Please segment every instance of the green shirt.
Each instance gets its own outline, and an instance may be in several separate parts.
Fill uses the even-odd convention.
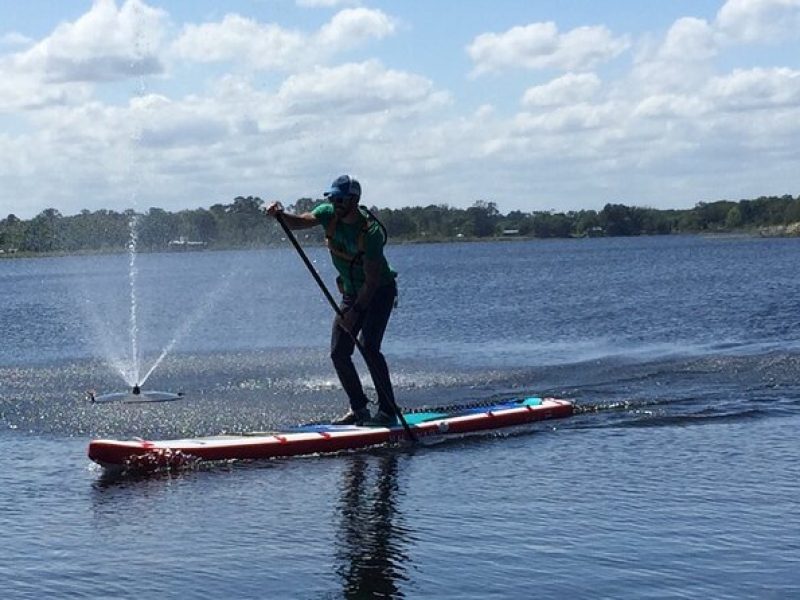
[[[396,273],[389,265],[383,251],[385,241],[383,233],[379,225],[373,220],[367,220],[362,213],[362,218],[351,224],[338,221],[333,235],[334,242],[345,252],[353,256],[357,255],[359,250],[359,239],[366,222],[368,226],[364,234],[364,257],[367,261],[380,261],[380,285],[388,284],[396,277]],[[333,263],[342,281],[344,293],[348,295],[356,295],[364,283],[365,277],[362,261],[358,260],[354,262],[345,258],[332,254]],[[314,208],[312,213],[326,231],[331,221],[334,217],[334,206],[330,203],[324,203]]]

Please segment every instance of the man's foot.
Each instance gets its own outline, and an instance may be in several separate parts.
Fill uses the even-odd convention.
[[[398,424],[399,422],[395,414],[386,412],[382,410],[379,410],[372,419],[369,419],[366,424],[368,425],[390,427]]]
[[[370,420],[371,415],[368,408],[365,408],[355,411],[351,409],[350,411],[338,419],[332,421],[331,424],[336,425],[361,425]]]

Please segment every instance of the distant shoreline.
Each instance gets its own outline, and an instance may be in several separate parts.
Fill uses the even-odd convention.
[[[506,236],[447,238],[422,238],[390,240],[390,245],[405,245],[479,243],[483,242],[498,243],[513,243],[535,241],[543,242],[561,240],[612,239],[690,236],[709,238],[740,239],[749,238],[800,238],[800,231],[774,231],[774,227],[769,231],[760,230],[756,231],[748,230],[724,232],[687,232],[663,234],[645,234],[630,236],[592,236],[540,237],[524,235]],[[82,250],[74,252],[57,251],[49,252],[32,252],[28,251],[0,252],[0,259],[51,258],[77,256],[98,256],[126,254],[130,251],[126,248],[108,248],[106,249]],[[194,249],[173,249],[169,248],[157,249],[147,248],[137,249],[137,254],[155,254],[159,253],[178,254],[272,249],[285,247],[279,243],[266,243],[262,245],[220,246],[210,246]],[[324,243],[315,240],[306,242],[302,245],[309,247],[324,247]]]
[[[454,208],[445,204],[389,209],[371,208],[369,214],[394,243],[438,243],[608,237],[628,237],[660,235],[748,235],[764,237],[800,236],[800,196],[758,197],[754,200],[700,202],[690,210],[665,210],[608,203],[602,210],[511,212],[503,214],[494,202],[479,200],[467,208]],[[264,200],[253,196],[237,196],[232,203],[171,213],[154,207],[143,214],[102,210],[63,217],[57,209],[47,209],[27,222],[11,214],[0,222],[0,256],[51,256],[116,253],[125,251],[132,242],[141,251],[194,251],[213,248],[219,250],[269,247],[282,244],[283,233],[274,221],[264,216]],[[288,209],[295,214],[311,211],[324,201],[301,197]],[[299,236],[300,242],[307,245],[323,243],[324,232],[316,228]]]

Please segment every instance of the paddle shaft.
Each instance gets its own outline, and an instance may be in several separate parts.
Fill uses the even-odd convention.
[[[333,309],[340,318],[343,318],[344,314],[297,240],[291,230],[286,223],[281,212],[276,212],[275,217],[321,290]],[[380,389],[384,396],[391,404],[392,409],[402,425],[408,438],[413,442],[417,441],[416,437],[406,421],[402,413],[390,394],[384,389]],[[366,362],[371,372],[379,372],[371,363],[371,359],[365,348],[354,333],[348,329],[346,331],[350,336]],[[375,381],[376,386],[382,386],[381,382]]]

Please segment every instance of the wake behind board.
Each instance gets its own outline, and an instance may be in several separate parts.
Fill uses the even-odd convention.
[[[89,458],[107,469],[136,468],[164,468],[185,462],[245,459],[261,459],[336,452],[400,442],[407,440],[404,428],[399,424],[393,427],[316,424],[291,428],[284,431],[241,435],[226,435],[158,441],[134,440],[127,441],[103,439],[91,440],[88,450]],[[418,439],[455,437],[477,432],[506,429],[538,421],[572,416],[574,407],[570,401],[556,399],[527,398],[507,401],[489,406],[468,408],[452,411],[435,411],[404,414],[406,421]]]

